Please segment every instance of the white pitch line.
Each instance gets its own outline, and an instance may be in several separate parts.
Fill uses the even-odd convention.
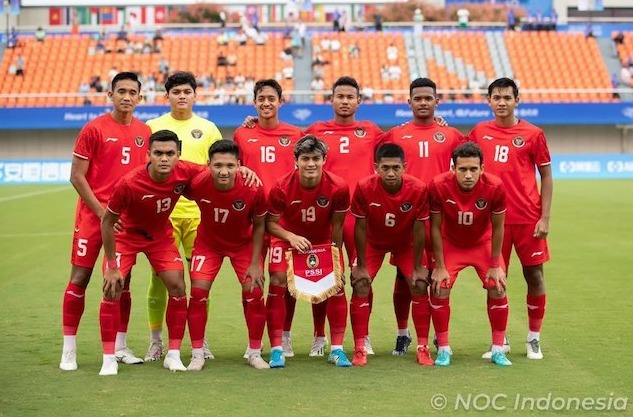
[[[22,194],[14,195],[0,198],[0,203],[8,201],[16,200],[26,198],[32,197],[40,195],[52,193],[71,189],[67,186],[62,186],[64,187],[59,187],[51,189],[41,191],[33,192]]]
[[[0,239],[7,238],[22,238],[43,237],[64,236],[68,236],[72,235],[72,231],[68,231],[66,232],[44,232],[22,233],[14,233],[0,234]]]

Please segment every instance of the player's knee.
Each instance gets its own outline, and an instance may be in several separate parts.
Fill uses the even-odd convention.
[[[353,285],[353,294],[360,297],[364,297],[369,295],[370,290],[371,286],[370,282],[366,279],[362,279],[358,281],[356,281]]]
[[[544,279],[543,268],[542,263],[541,265],[531,266],[527,266],[523,268],[524,276],[528,285],[537,287],[544,286]]]
[[[426,282],[418,280],[415,283],[411,288],[411,292],[414,294],[419,295],[423,295],[428,293],[428,285]]]
[[[79,267],[73,265],[72,267],[70,281],[74,284],[81,287],[86,288],[89,284],[92,273],[92,269],[85,268]]]
[[[492,299],[501,299],[505,297],[506,297],[506,293],[504,289],[502,288],[500,292],[496,288],[489,288],[487,289],[488,297]]]
[[[270,277],[270,284],[273,286],[286,286],[287,284],[286,275],[285,273],[273,272]]]

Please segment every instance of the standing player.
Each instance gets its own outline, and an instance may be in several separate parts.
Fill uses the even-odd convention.
[[[180,348],[187,320],[187,306],[182,259],[174,242],[173,232],[169,217],[178,199],[195,175],[204,170],[203,166],[179,160],[179,140],[176,134],[167,130],[160,130],[150,136],[149,164],[132,170],[117,183],[102,219],[101,228],[106,264],[103,289],[104,296],[100,307],[100,322],[103,352],[103,362],[100,375],[117,375],[118,367],[114,353],[114,341],[120,318],[119,308],[121,291],[124,279],[135,263],[137,254],[141,252],[145,253],[152,267],[163,281],[169,294],[166,317],[169,334],[169,350],[162,365],[171,371],[186,371],[180,357]],[[121,217],[126,228],[115,237],[114,227]]]
[[[506,358],[503,348],[508,315],[508,302],[505,292],[506,278],[503,261],[500,257],[504,233],[504,220],[506,208],[506,194],[500,178],[483,173],[483,157],[481,149],[474,142],[467,142],[453,150],[453,171],[437,175],[429,185],[431,220],[431,234],[435,257],[435,267],[432,273],[433,287],[431,301],[434,311],[433,320],[439,347],[435,364],[439,366],[450,366],[452,352],[450,348],[448,333],[450,314],[450,292],[460,271],[470,265],[475,268],[487,292],[488,315],[492,332],[492,362],[501,366],[508,366],[512,363]]]
[[[153,132],[166,129],[176,133],[181,144],[181,159],[199,164],[207,164],[208,150],[212,143],[223,138],[214,123],[193,113],[193,107],[195,102],[197,84],[193,74],[185,71],[178,71],[169,75],[165,83],[166,96],[170,105],[170,112],[147,122]],[[153,272],[148,291],[148,316],[151,336],[149,348],[144,361],[155,361],[161,358],[163,352],[162,333],[162,326],[167,300],[167,292],[164,285],[157,275]],[[194,202],[181,197],[175,206],[170,219],[173,225],[174,237],[177,247],[183,246],[186,259],[190,262],[193,245],[196,235],[196,230],[200,222],[200,210]],[[205,358],[212,360],[213,356],[205,339]]]
[[[234,134],[234,141],[239,147],[242,164],[254,170],[261,177],[267,195],[277,180],[295,168],[293,147],[303,135],[299,128],[280,121],[278,115],[279,109],[283,102],[282,86],[274,79],[263,79],[255,83],[254,90],[254,102],[258,116],[258,124],[247,123],[249,127],[239,127]],[[286,292],[286,316],[282,341],[283,350],[286,357],[294,356],[291,340],[290,332],[296,304],[296,299]],[[248,350],[243,356],[248,357]],[[269,243],[268,236],[265,243]]]
[[[141,98],[141,85],[136,74],[129,72],[122,72],[114,76],[108,96],[113,104],[113,109],[110,113],[100,116],[86,124],[78,136],[73,153],[70,180],[79,196],[76,212],[72,247],[70,280],[65,291],[63,301],[63,329],[64,341],[60,369],[66,371],[77,370],[76,351],[76,334],[85,306],[85,292],[102,245],[100,221],[105,212],[105,206],[117,181],[130,170],[144,163],[147,155],[147,142],[151,133],[148,127],[132,116]],[[124,331],[117,335],[116,352],[117,359],[125,363],[143,363],[126,347]],[[129,284],[128,279],[123,290],[122,317],[129,318],[130,311]]]
[[[413,318],[418,340],[418,346],[416,358],[420,365],[433,366],[427,345],[429,328],[427,308],[428,302],[428,270],[422,265],[424,250],[425,228],[424,222],[428,219],[428,201],[426,185],[418,179],[404,173],[405,167],[404,152],[399,145],[388,143],[380,146],[376,153],[375,174],[360,180],[353,197],[352,212],[356,216],[355,233],[357,257],[357,264],[354,268],[351,277],[353,292],[350,304],[350,313],[355,345],[354,357],[352,362],[354,366],[364,366],[367,362],[367,355],[365,343],[369,322],[369,293],[371,284],[379,269],[386,253],[391,253],[392,261],[403,273],[411,286],[413,303]]]
[[[327,151],[327,146],[313,135],[305,135],[294,147],[295,162],[298,168],[280,179],[271,190],[269,197],[269,214],[266,221],[267,230],[273,237],[271,244],[270,271],[270,283],[267,304],[267,321],[271,347],[270,367],[285,367],[285,360],[281,345],[283,323],[285,318],[285,298],[287,282],[287,264],[284,254],[285,250],[291,248],[301,251],[309,251],[313,245],[333,243],[341,249],[343,223],[350,204],[349,189],[342,178],[323,170]],[[347,302],[343,286],[338,292],[327,300],[327,315],[330,326],[331,350],[328,361],[340,367],[352,366],[342,349],[347,317]]]
[[[324,142],[328,147],[328,155],[327,170],[345,179],[352,195],[359,180],[374,173],[374,153],[378,139],[383,132],[372,121],[356,121],[355,114],[361,102],[361,98],[358,83],[354,78],[345,76],[335,80],[332,91],[332,105],[334,113],[334,119],[324,122],[317,122],[307,128],[306,133],[314,135]],[[327,341],[325,337],[325,309],[321,308],[314,316],[315,322],[315,337],[311,351],[309,356],[323,356]],[[354,241],[354,216],[349,212],[345,220],[343,230],[343,239],[350,266],[356,256]],[[366,345],[367,354],[373,354],[373,350],[368,335]],[[369,304],[371,305],[373,297],[370,287]]]
[[[380,139],[381,143],[392,142],[401,146],[404,150],[407,163],[407,173],[429,184],[436,175],[449,171],[452,151],[463,141],[463,136],[459,131],[451,127],[439,125],[435,118],[435,109],[439,102],[436,85],[433,81],[427,78],[418,78],[410,83],[410,95],[408,102],[413,114],[413,120],[391,129]],[[411,300],[411,292],[402,272],[398,271],[395,282],[393,299],[398,329],[395,347],[392,353],[396,355],[404,355],[407,351],[411,338],[408,329],[408,322]],[[426,249],[429,269],[433,269],[432,250],[429,229],[427,228],[426,241],[427,245]],[[426,309],[426,319],[430,325],[431,309],[427,302]]]
[[[478,123],[469,134],[469,138],[480,144],[485,156],[484,162],[487,171],[500,177],[508,191],[508,209],[502,253],[505,264],[509,265],[513,245],[521,263],[527,286],[527,294],[526,298],[529,329],[526,344],[528,359],[542,359],[543,355],[540,346],[540,332],[545,311],[546,295],[544,280],[543,265],[550,257],[546,238],[549,232],[550,212],[552,200],[553,186],[550,155],[544,132],[539,128],[523,120],[516,118],[514,111],[519,102],[519,93],[516,83],[508,78],[500,78],[491,83],[488,88],[488,99],[496,120]],[[541,190],[539,195],[535,167],[537,168],[541,179]],[[483,357],[489,357],[490,353],[486,352]]]
[[[199,371],[204,367],[203,341],[207,319],[207,304],[210,290],[225,257],[229,257],[242,288],[242,301],[249,335],[248,364],[257,369],[265,369],[270,367],[261,357],[262,338],[266,321],[266,310],[263,299],[263,289],[264,281],[262,259],[266,212],[266,196],[262,187],[248,187],[239,173],[239,149],[235,143],[227,140],[221,140],[213,144],[209,150],[209,169],[195,177],[185,195],[199,204],[202,216],[194,246],[190,272],[191,278],[191,294],[188,319],[193,351],[192,360],[187,370]]]

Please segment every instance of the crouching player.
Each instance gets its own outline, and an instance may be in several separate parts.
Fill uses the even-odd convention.
[[[422,365],[433,366],[428,349],[428,339],[430,316],[428,309],[428,270],[423,264],[425,229],[425,222],[428,218],[428,204],[427,187],[422,181],[405,173],[404,150],[398,144],[388,143],[378,147],[375,158],[375,167],[377,174],[365,178],[359,181],[352,202],[352,214],[356,216],[355,237],[357,260],[351,276],[353,291],[350,306],[350,311],[355,347],[353,362],[354,367],[367,365],[367,353],[364,342],[368,332],[370,307],[369,296],[371,284],[382,264],[385,254],[391,252],[392,263],[402,271],[412,290],[413,318],[418,340],[417,362]]]
[[[169,217],[178,199],[193,178],[200,172],[204,171],[204,166],[178,160],[179,155],[177,134],[161,129],[150,136],[149,164],[135,169],[122,178],[115,187],[101,223],[101,230],[106,262],[103,289],[103,298],[100,309],[100,322],[104,361],[99,375],[117,375],[118,369],[114,348],[115,339],[120,320],[119,306],[121,291],[124,280],[136,262],[137,253],[145,253],[153,269],[164,283],[169,294],[166,318],[169,335],[169,350],[164,360],[164,367],[172,371],[187,371],[180,358],[180,348],[186,325],[187,313],[183,263],[174,241],[172,228]],[[125,229],[115,237],[114,226],[121,216]]]
[[[452,171],[436,176],[429,186],[431,221],[431,234],[436,264],[432,273],[433,289],[430,302],[433,310],[432,318],[438,341],[438,354],[434,364],[441,366],[450,366],[452,352],[449,345],[448,331],[450,315],[449,295],[459,272],[470,265],[475,268],[487,292],[487,309],[492,332],[492,362],[501,366],[511,365],[503,350],[508,314],[508,303],[505,291],[506,282],[505,267],[500,257],[503,238],[506,207],[506,192],[499,177],[483,173],[483,154],[480,147],[473,142],[468,142],[454,149],[452,156],[454,166]]]
[[[188,320],[193,351],[189,371],[200,371],[204,366],[203,342],[207,320],[207,305],[210,289],[222,265],[224,257],[228,257],[242,286],[242,300],[249,338],[248,351],[248,364],[257,369],[265,369],[270,367],[261,357],[262,338],[266,321],[266,311],[263,299],[263,288],[264,284],[262,250],[267,210],[264,188],[249,186],[239,173],[239,146],[231,140],[219,140],[209,148],[209,169],[195,177],[184,196],[197,202],[201,212],[201,220],[194,246],[190,272],[191,280],[191,293]]]
[[[267,302],[267,323],[271,346],[270,368],[280,368],[285,366],[285,360],[282,349],[282,331],[285,319],[285,298],[287,283],[287,263],[283,252],[290,248],[303,252],[311,250],[313,245],[334,243],[340,250],[342,243],[342,235],[343,223],[350,204],[349,188],[342,178],[323,170],[327,152],[327,146],[313,135],[306,135],[295,144],[294,151],[295,162],[298,168],[280,179],[270,191],[269,200],[269,213],[266,220],[267,231],[272,235],[269,268],[271,277]],[[348,367],[352,365],[342,349],[347,318],[347,302],[344,289],[342,286],[338,292],[327,300],[326,314],[330,325],[331,349],[328,361],[339,367]]]

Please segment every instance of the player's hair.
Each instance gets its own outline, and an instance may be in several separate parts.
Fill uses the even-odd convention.
[[[116,74],[111,83],[111,91],[113,91],[114,92],[116,84],[120,81],[125,80],[129,80],[133,81],[137,83],[139,90],[139,94],[141,90],[141,83],[139,79],[137,74],[133,72],[121,72],[117,74]]]
[[[353,77],[347,76],[343,76],[339,78],[338,78],[333,85],[332,90],[333,95],[335,91],[338,86],[350,86],[354,88],[355,88],[357,96],[360,95],[360,88],[357,81]]]
[[[209,160],[211,160],[214,154],[219,153],[223,154],[226,153],[234,155],[239,160],[239,149],[238,145],[234,142],[230,140],[223,139],[217,141],[213,143],[209,149],[208,154]]]
[[[480,161],[480,166],[483,162],[483,152],[479,145],[472,141],[468,141],[460,145],[453,150],[451,158],[453,162],[453,164],[457,165],[457,158],[464,158],[477,157]]]
[[[260,93],[263,88],[268,86],[274,89],[277,93],[280,100],[282,97],[282,88],[280,84],[276,80],[272,79],[261,79],[256,82],[253,89],[253,95],[256,99],[258,93]]]
[[[160,130],[155,132],[151,135],[149,139],[149,143],[150,147],[155,142],[168,142],[172,141],[176,143],[178,150],[180,150],[180,141],[176,133],[169,130],[163,129],[165,130]]]
[[[386,143],[377,148],[375,154],[375,162],[378,164],[381,158],[400,158],[404,163],[405,158],[405,154],[403,148],[397,144],[393,143]]]
[[[320,153],[325,158],[327,154],[328,149],[326,144],[313,135],[306,135],[297,142],[294,147],[294,153],[295,159],[298,159],[301,154],[310,153]]]
[[[504,89],[509,87],[512,88],[512,91],[515,99],[519,96],[519,90],[517,85],[513,79],[505,77],[494,80],[488,87],[488,96],[491,96],[494,89]]]
[[[189,84],[195,93],[197,87],[197,83],[193,74],[193,73],[186,71],[176,71],[168,76],[165,85],[165,89],[167,93],[175,86]]]
[[[411,98],[412,93],[415,88],[425,87],[429,87],[433,90],[434,96],[437,92],[437,88],[435,82],[428,78],[417,78],[410,83],[409,90],[410,96]]]

